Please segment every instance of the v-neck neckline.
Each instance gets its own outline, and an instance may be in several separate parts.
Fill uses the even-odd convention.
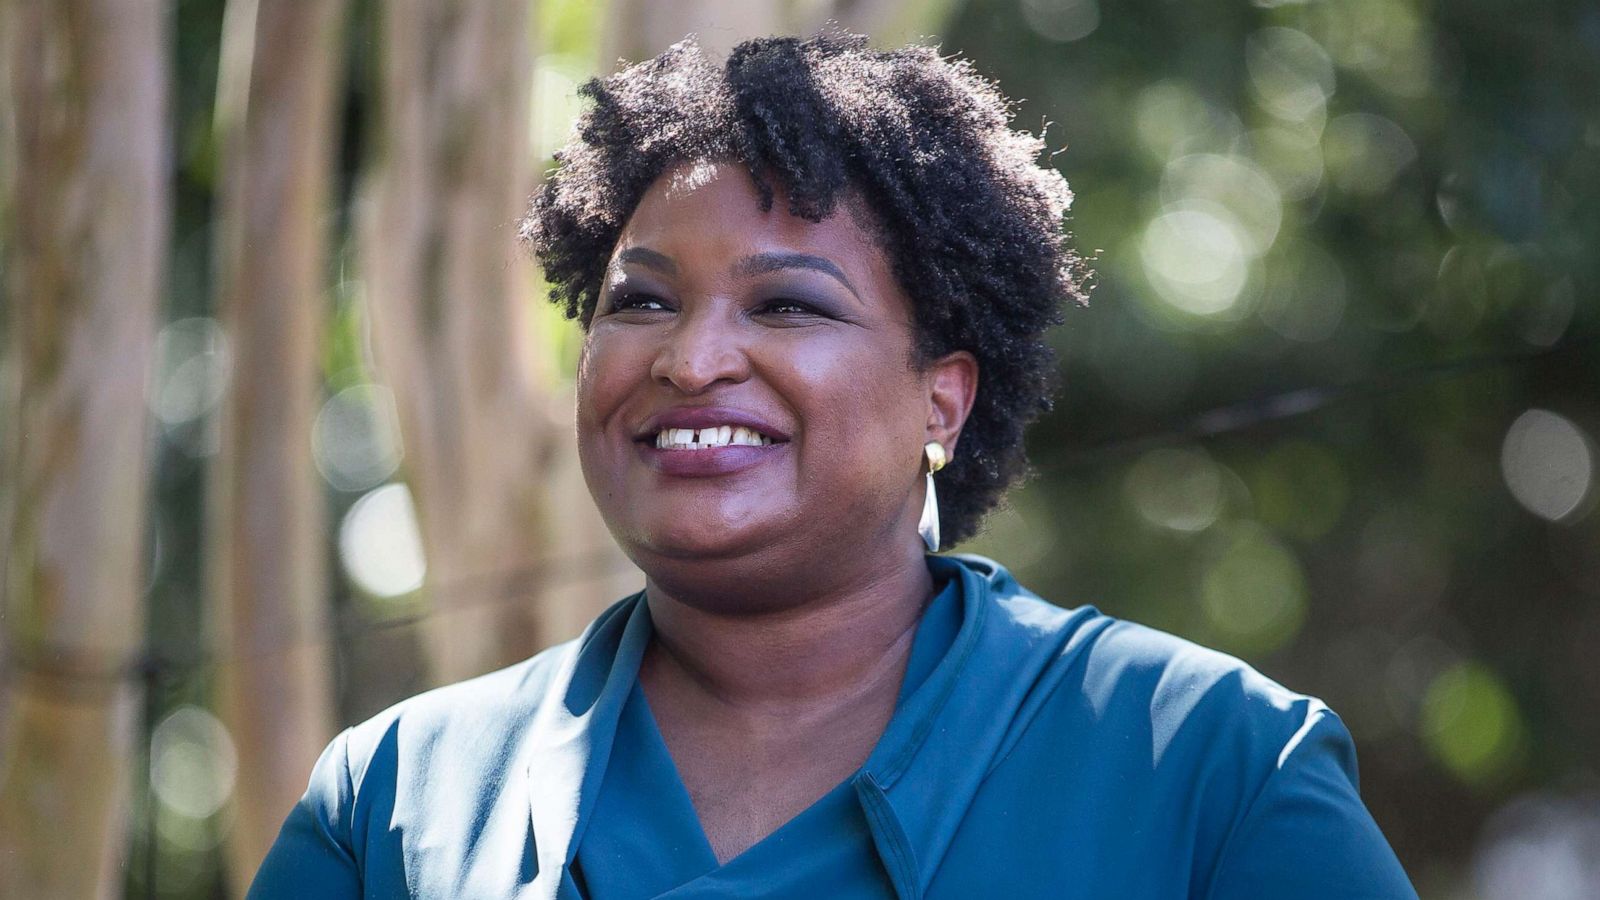
[[[666,742],[642,684],[636,681],[628,703],[622,714],[632,720],[623,726],[636,728],[635,738],[646,745],[641,750],[664,761],[663,769],[666,783],[661,786],[667,794],[674,818],[686,818],[691,824],[704,860],[710,864],[709,872],[725,870],[752,854],[761,852],[763,845],[774,839],[781,841],[784,832],[803,828],[806,819],[817,814],[818,810],[835,805],[838,794],[851,792],[851,784],[861,771],[859,767],[775,828],[726,860],[719,861],[680,769]]]
[[[598,831],[585,826],[577,848],[579,877],[599,888],[597,896],[608,897],[619,887],[613,874],[595,870],[625,864],[629,876],[624,897],[683,898],[718,895],[718,890],[768,877],[800,856],[816,856],[823,842],[836,859],[852,859],[887,887],[890,876],[884,872],[867,810],[861,804],[865,766],[858,768],[768,834],[720,864],[690,794],[656,720],[635,670],[612,724],[612,734],[604,755],[593,760],[605,768],[591,816],[604,822]],[[963,619],[960,578],[943,579],[918,625],[891,723],[902,713],[908,699],[929,679],[952,644]],[[891,731],[887,727],[868,759],[884,751],[881,745]],[[649,615],[642,602],[635,615]],[[648,632],[635,631],[635,637],[648,640]],[[805,854],[794,854],[791,848],[805,846]]]
[[[863,762],[841,780],[771,831],[725,861],[718,861],[701,817],[676,759],[666,742],[641,680],[637,674],[620,716],[634,719],[630,724],[639,729],[637,737],[647,745],[640,749],[663,760],[659,773],[668,784],[662,786],[671,796],[675,816],[680,816],[686,810],[704,857],[714,871],[725,869],[798,823],[822,807],[836,804],[841,794],[854,799],[854,785],[869,761],[878,754],[889,728],[887,723]],[[960,593],[960,577],[950,577],[937,584],[916,626],[904,673],[889,722],[898,717],[906,701],[926,680],[950,646],[962,620],[959,604],[952,602],[951,596]]]
[[[796,879],[808,883],[807,867],[855,866],[871,881],[889,887],[875,852],[869,826],[854,797],[852,775],[770,833],[725,862],[719,863],[639,685],[633,685],[620,712],[606,775],[591,814],[593,818],[578,849],[573,872],[584,886],[583,895],[608,900],[688,900],[746,893],[751,886]]]
[[[982,558],[929,556],[928,567],[942,587],[920,624],[900,702],[880,739],[854,779],[850,810],[864,815],[871,842],[866,858],[875,871],[887,871],[897,896],[916,898],[926,874],[918,860],[933,854],[948,837],[958,813],[944,802],[945,793],[897,787],[912,771],[949,771],[972,751],[927,741],[934,733],[975,726],[986,701],[949,705],[964,681],[962,675],[984,632],[985,613],[993,590],[1020,593],[1003,569]],[[654,630],[642,591],[611,607],[583,636],[552,677],[559,685],[559,700],[539,707],[525,754],[533,842],[541,880],[555,879],[563,897],[582,896],[583,867],[576,857],[595,814],[612,755],[612,745],[624,705],[636,681],[644,650]],[[850,866],[853,860],[837,854],[827,858],[807,847],[805,852],[779,857],[791,879],[800,868],[806,876],[827,879],[823,864]],[[622,805],[625,817],[603,826],[605,831],[632,831],[628,823],[652,814],[648,807]],[[813,836],[831,851],[848,843],[830,833]],[[615,868],[625,856],[594,863]],[[718,885],[723,881],[703,876],[694,883]],[[693,841],[683,837],[680,844],[704,841],[702,828]],[[619,896],[641,896],[633,890],[619,889]]]
[[[701,869],[700,875],[714,871],[737,859],[737,855],[724,862],[718,860],[675,758],[666,743],[641,682],[636,679],[623,713],[626,720],[621,728],[639,745],[638,750],[656,763],[654,787],[662,793],[657,795],[659,808],[672,823],[673,828],[694,837],[695,867]]]

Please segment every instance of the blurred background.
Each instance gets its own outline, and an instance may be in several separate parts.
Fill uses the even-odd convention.
[[[1029,440],[1037,473],[964,549],[996,556],[1045,598],[1148,623],[1228,651],[1340,711],[1359,743],[1363,796],[1425,898],[1600,898],[1600,444],[1600,8],[1591,3],[1394,0],[441,0],[0,0],[0,389],[0,896],[15,897],[239,897],[321,748],[337,730],[419,690],[510,663],[576,633],[598,611],[642,582],[605,536],[576,469],[569,431],[575,328],[556,314],[514,240],[520,208],[574,121],[578,84],[694,32],[717,54],[747,35],[811,31],[831,18],[887,44],[934,40],[1001,84],[1023,129],[1042,130],[1077,195],[1069,227],[1099,273],[1092,303],[1057,332],[1064,392]]]

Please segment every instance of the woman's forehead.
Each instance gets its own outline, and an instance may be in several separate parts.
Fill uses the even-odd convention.
[[[707,185],[723,173],[723,169],[732,167],[733,163],[707,159],[688,161],[680,161],[667,168],[658,179],[656,185],[660,187],[662,198],[669,201],[691,194]]]
[[[763,215],[761,194],[748,170],[731,162],[717,160],[679,161],[668,167],[644,192],[624,228],[624,235],[653,227],[661,220],[704,215],[711,209],[719,210],[722,218]],[[779,204],[774,203],[771,210],[779,210]]]
[[[642,246],[670,256],[687,251],[708,252],[723,246],[751,253],[752,249],[793,249],[828,256],[845,268],[860,268],[862,275],[884,276],[890,272],[878,239],[861,225],[864,217],[853,209],[854,202],[840,202],[834,214],[816,222],[789,212],[788,195],[781,184],[774,184],[772,202],[764,205],[762,194],[749,170],[738,162],[701,160],[677,163],[667,169],[645,192],[619,237],[614,256],[631,247]]]
[[[636,266],[677,280],[682,284],[725,284],[781,271],[806,270],[833,279],[868,308],[895,320],[910,320],[912,301],[897,277],[876,232],[863,227],[864,215],[843,196],[832,214],[817,222],[791,213],[784,187],[774,184],[772,202],[764,205],[762,194],[748,168],[736,162],[685,162],[668,168],[645,193],[620,234],[608,265],[607,282],[621,283]]]

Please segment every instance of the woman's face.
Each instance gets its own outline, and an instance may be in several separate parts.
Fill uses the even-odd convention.
[[[646,193],[619,237],[585,341],[578,374],[577,428],[582,466],[590,489],[618,542],[653,580],[758,583],[769,578],[829,578],[872,554],[914,548],[921,503],[921,447],[930,439],[952,448],[976,386],[976,363],[963,352],[920,368],[914,365],[911,305],[874,238],[843,210],[818,224],[790,215],[782,193],[767,212],[748,174],[736,165],[707,163],[670,169]]]

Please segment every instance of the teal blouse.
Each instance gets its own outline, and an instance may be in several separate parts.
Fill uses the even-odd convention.
[[[875,749],[857,773],[743,854],[718,866],[637,682],[638,665],[651,634],[648,607],[637,594],[609,609],[580,638],[506,670],[412,698],[337,737],[316,765],[309,790],[290,815],[249,893],[257,898],[646,898],[808,897],[825,888],[830,899],[974,897],[1416,898],[1415,892],[1357,794],[1353,744],[1337,717],[1320,702],[1285,690],[1235,659],[1086,608],[1061,610],[1024,591],[998,564],[976,557],[928,557],[931,572],[944,586],[919,625],[897,709]]]

